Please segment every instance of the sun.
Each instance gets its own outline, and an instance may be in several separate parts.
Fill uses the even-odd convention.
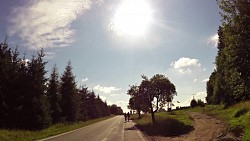
[[[149,4],[146,0],[124,0],[118,7],[115,12],[112,19],[111,18],[110,28],[114,31],[119,35],[130,35],[135,36],[144,35],[145,33],[148,29],[152,21],[152,10]]]

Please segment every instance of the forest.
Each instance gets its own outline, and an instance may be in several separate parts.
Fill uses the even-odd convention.
[[[215,61],[216,69],[212,73],[207,84],[207,95],[206,100],[208,104],[224,104],[228,106],[244,101],[250,100],[250,9],[249,0],[219,0],[218,3],[221,10],[222,23],[218,30],[218,46],[217,44],[218,52]]]
[[[122,109],[116,105],[107,105],[106,101],[100,99],[99,95],[96,95],[94,91],[90,91],[86,86],[82,86],[78,87],[73,73],[72,72],[71,62],[69,61],[62,75],[60,76],[57,70],[57,66],[55,64],[48,79],[46,75],[48,71],[45,68],[47,62],[44,61],[44,56],[43,50],[32,56],[32,59],[28,61],[24,56],[20,58],[20,53],[17,48],[13,49],[9,46],[7,40],[6,40],[0,44],[0,118],[0,128],[11,129],[19,129],[38,130],[49,127],[53,124],[66,122],[69,123],[74,123],[78,121],[86,121],[92,119],[108,116],[112,114],[118,115],[123,113]]]

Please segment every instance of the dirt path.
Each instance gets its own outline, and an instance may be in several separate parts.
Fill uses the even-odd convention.
[[[192,117],[194,121],[194,125],[193,125],[195,129],[189,133],[188,134],[176,137],[149,137],[149,140],[154,141],[214,141],[216,138],[226,132],[226,124],[217,119],[207,115],[200,113],[191,113],[191,117]]]

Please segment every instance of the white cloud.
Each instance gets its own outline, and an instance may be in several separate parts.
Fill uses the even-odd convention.
[[[10,26],[8,27],[8,31],[11,36],[15,35],[22,39],[29,47],[34,49],[40,47],[46,48],[51,47],[63,47],[68,45],[74,42],[73,36],[75,32],[71,25],[73,21],[77,20],[77,18],[83,14],[86,10],[90,9],[91,4],[91,0],[53,0],[47,1],[37,1],[29,2],[27,5],[13,8],[10,16]]]
[[[205,102],[205,98],[207,95],[207,93],[205,92],[197,92],[194,97],[195,97],[196,101],[198,99],[200,99]]]
[[[117,91],[121,90],[121,88],[117,88],[112,86],[108,87],[103,87],[99,85],[98,85],[93,88],[94,90],[108,94],[112,93],[113,91]]]
[[[210,80],[209,79],[206,79],[202,80],[202,82],[206,82]]]
[[[219,36],[217,35],[219,34],[216,34],[212,36],[208,39],[208,44],[210,44],[214,46],[212,47],[217,47],[218,43]]]
[[[99,95],[99,96],[102,101],[106,101],[107,98],[104,96]]]
[[[107,103],[107,105],[111,105],[114,104],[110,101],[106,101]]]
[[[22,63],[26,66],[28,66],[28,62],[30,62],[30,60],[29,59],[25,59],[23,60],[22,58]]]
[[[171,63],[171,66],[175,69],[179,71],[177,72],[184,73],[191,73],[193,69],[198,68],[200,68],[201,64],[200,64],[198,59],[194,59],[183,57],[181,58],[180,59],[176,61]]]
[[[124,101],[117,101],[117,106],[119,106],[123,107],[128,105],[128,102]]]
[[[196,83],[198,79],[194,79],[193,82]]]
[[[54,58],[56,54],[54,53],[56,52],[46,52],[44,53],[45,55],[44,59],[45,58],[46,59],[50,59]]]
[[[88,78],[84,78],[80,81],[85,82],[89,80]]]

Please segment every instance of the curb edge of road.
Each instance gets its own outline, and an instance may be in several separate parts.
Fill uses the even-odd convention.
[[[133,126],[136,130],[138,134],[141,139],[141,141],[148,141],[146,140],[148,139],[145,140],[145,137],[144,137],[142,132],[136,127],[133,121],[132,120],[132,124]]]

